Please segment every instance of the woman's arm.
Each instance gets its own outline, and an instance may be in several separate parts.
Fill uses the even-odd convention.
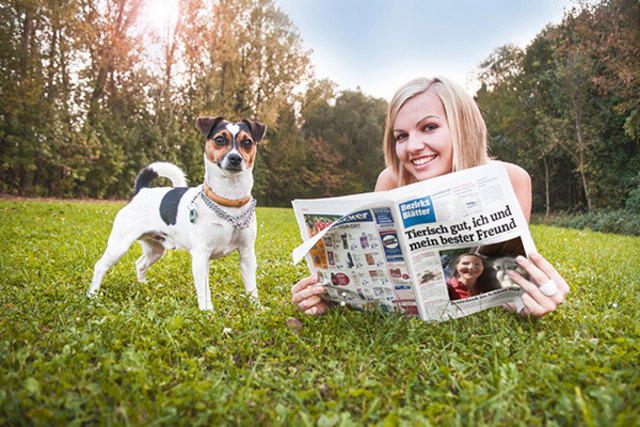
[[[527,223],[530,221],[530,217],[532,205],[532,192],[531,179],[527,171],[520,167],[514,164],[504,162],[512,185],[516,196],[519,202]]]

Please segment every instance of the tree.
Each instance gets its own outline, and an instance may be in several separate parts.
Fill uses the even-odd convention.
[[[334,106],[327,103],[319,103],[308,116],[302,128],[304,139],[309,141],[318,156],[323,148],[340,170],[344,172],[341,176],[342,186],[333,195],[373,190],[379,173],[384,167],[384,158],[382,146],[386,108],[386,102],[381,99],[367,96],[359,90],[355,91],[345,90],[336,98]],[[323,176],[327,180],[331,180],[331,175],[321,171],[328,165],[320,164],[319,159],[307,168]]]
[[[639,4],[623,0],[611,0],[569,11],[560,25],[550,26],[540,33],[521,55],[507,47],[500,48],[482,64],[479,74],[484,84],[477,96],[488,125],[492,152],[500,158],[521,164],[532,174],[534,185],[534,208],[544,195],[547,214],[553,206],[574,211],[582,208],[593,209],[597,207],[622,207],[629,193],[635,186],[634,175],[640,167],[640,147],[633,143],[636,126],[635,112],[638,106],[638,79],[631,76],[640,75],[638,64]]]
[[[58,1],[17,1],[0,4],[0,70],[0,129],[0,152],[2,159],[2,190],[24,194],[51,195],[72,195],[75,190],[75,180],[85,174],[87,159],[91,152],[90,148],[77,133],[78,120],[73,65],[77,58],[75,41],[78,27],[78,4]]]

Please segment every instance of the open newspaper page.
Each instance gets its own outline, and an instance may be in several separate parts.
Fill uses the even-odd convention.
[[[516,270],[523,274],[514,260],[517,255],[527,256],[535,247],[503,163],[495,163],[449,174],[386,192],[367,193],[344,197],[294,201],[293,205],[304,243],[294,251],[294,263],[305,257],[310,269],[328,289],[326,299],[362,309],[378,307],[386,311],[399,311],[428,320],[442,320],[464,316],[509,302],[520,304],[521,289],[509,279],[508,270]],[[473,286],[465,287],[466,277],[474,277]],[[468,267],[470,259],[475,267]]]

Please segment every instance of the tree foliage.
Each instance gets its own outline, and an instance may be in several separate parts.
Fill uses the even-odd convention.
[[[198,115],[222,115],[235,121],[247,117],[267,123],[269,130],[259,149],[253,194],[263,206],[288,206],[292,198],[335,195],[372,190],[383,165],[382,140],[386,102],[353,89],[336,92],[335,82],[315,78],[309,54],[294,23],[270,0],[177,0],[179,7],[163,26],[151,26],[145,19],[154,0],[16,0],[0,2],[0,193],[40,196],[118,198],[129,196],[136,173],[151,161],[171,161],[185,169],[193,186],[203,178],[203,140],[193,123]],[[635,0],[604,0],[597,4],[587,3],[567,12],[561,24],[548,26],[524,49],[509,45],[499,47],[479,66],[478,77],[482,85],[476,96],[489,128],[492,156],[520,164],[532,174],[534,210],[549,213],[553,210],[577,211],[604,208],[638,209],[640,158],[640,4]]]
[[[38,195],[61,196],[118,197],[127,196],[137,171],[153,160],[173,161],[187,170],[194,183],[202,179],[202,138],[194,128],[195,117],[202,114],[223,115],[233,120],[249,117],[265,122],[270,128],[278,129],[279,115],[295,104],[297,87],[313,79],[308,52],[303,49],[299,33],[286,15],[276,8],[271,0],[226,0],[215,2],[180,0],[178,17],[161,30],[145,27],[141,19],[144,9],[153,6],[149,0],[83,0],[75,2],[18,0],[0,5],[1,29],[0,124],[2,192]]]
[[[539,211],[562,210],[575,211],[602,208],[623,208],[628,196],[637,190],[636,176],[640,168],[640,148],[636,115],[640,104],[640,6],[636,1],[610,0],[596,5],[584,6],[567,13],[561,24],[548,27],[537,36],[524,52],[509,45],[499,48],[481,65],[480,76],[483,85],[477,96],[478,103],[487,110],[486,117],[491,139],[492,152],[499,158],[518,162],[532,173],[534,180],[534,209]]]

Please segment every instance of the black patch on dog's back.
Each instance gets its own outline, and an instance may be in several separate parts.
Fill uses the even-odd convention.
[[[136,179],[134,185],[134,197],[141,189],[149,187],[152,181],[159,176],[157,172],[151,168],[147,167],[141,170]]]
[[[164,222],[169,225],[176,225],[177,210],[180,200],[184,194],[190,188],[186,187],[177,187],[171,189],[164,195],[159,208],[161,217]]]

